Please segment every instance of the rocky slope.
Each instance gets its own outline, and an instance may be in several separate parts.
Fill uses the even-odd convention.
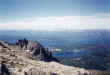
[[[1,62],[0,67],[0,75],[95,75],[94,73],[90,73],[90,72],[84,69],[77,68],[63,65],[57,62],[59,61],[51,55],[53,54],[47,50],[49,49],[45,49],[41,44],[37,42],[32,42],[34,41],[23,39],[25,40],[18,40],[16,44],[9,44],[3,41],[0,41],[0,64]]]

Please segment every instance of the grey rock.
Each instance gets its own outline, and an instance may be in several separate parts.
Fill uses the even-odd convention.
[[[82,75],[89,75],[90,72],[84,69],[72,67],[60,64],[61,63],[56,62],[54,62],[58,60],[56,59],[52,56],[52,54],[49,50],[44,48],[39,42],[32,42],[34,41],[23,39],[25,40],[18,40],[16,44],[10,44],[3,41],[0,41],[0,75],[79,75],[79,72]],[[50,62],[45,62],[45,61],[49,61]]]

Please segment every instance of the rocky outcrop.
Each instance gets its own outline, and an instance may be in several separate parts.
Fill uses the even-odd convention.
[[[0,41],[0,45],[4,48],[6,48],[10,50],[15,50],[13,51],[17,52],[15,51],[20,52],[22,51],[24,53],[25,51],[25,54],[28,54],[27,58],[29,56],[33,59],[47,61],[57,61],[58,63],[58,60],[52,56],[52,53],[47,49],[42,46],[39,42],[35,42],[30,40],[22,39],[24,40],[17,40],[16,44],[9,44],[3,41]]]
[[[44,48],[41,44],[37,42],[32,42],[34,41],[23,39],[25,40],[18,40],[16,44],[15,45],[9,44],[3,41],[0,41],[0,64],[1,62],[0,71],[0,75],[87,75],[91,74],[87,70],[74,67],[66,66],[54,61],[56,61],[56,59],[52,56],[51,52],[50,52]],[[44,62],[46,61],[52,61],[50,62]],[[44,60],[45,61],[40,61],[40,60]]]

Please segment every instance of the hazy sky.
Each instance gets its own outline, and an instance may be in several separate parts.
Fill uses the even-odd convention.
[[[0,29],[17,29],[22,30],[26,29],[37,30],[64,30],[69,29],[67,30],[74,29],[110,29],[110,0],[0,0]]]

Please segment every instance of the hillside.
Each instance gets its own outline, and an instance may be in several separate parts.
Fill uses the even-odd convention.
[[[91,73],[88,71],[84,69],[73,67],[63,65],[57,62],[60,62],[55,58],[53,57],[51,52],[50,52],[46,49],[39,43],[37,42],[32,42],[34,41],[23,39],[25,40],[18,40],[16,44],[10,44],[3,41],[0,41],[0,63],[1,61],[0,71],[1,75],[85,75],[94,74],[96,73]]]

